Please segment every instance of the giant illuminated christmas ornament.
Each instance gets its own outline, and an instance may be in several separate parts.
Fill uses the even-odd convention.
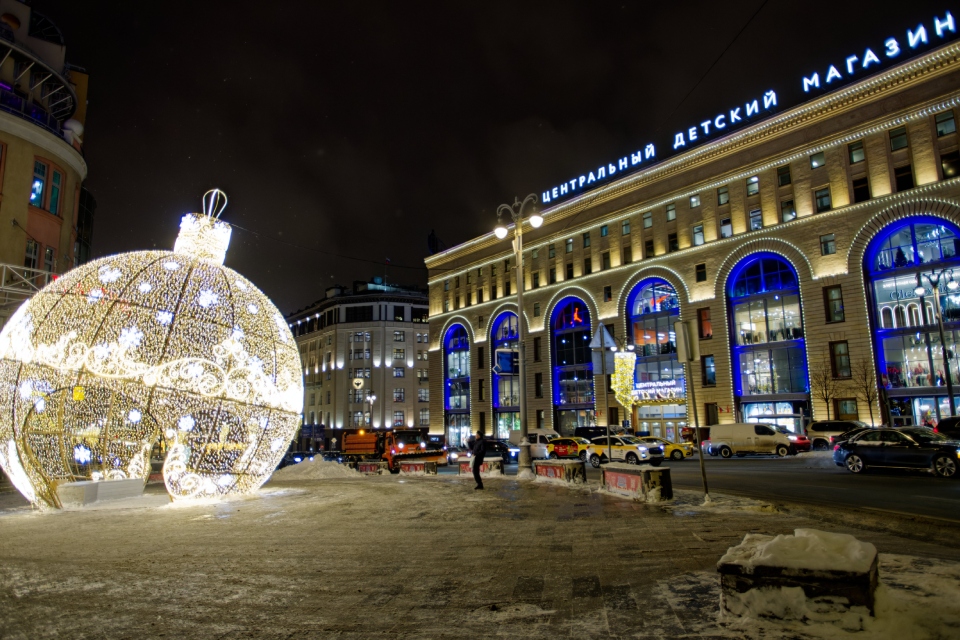
[[[253,492],[267,480],[284,454],[299,425],[303,396],[298,349],[281,313],[250,281],[223,265],[232,227],[217,218],[227,203],[223,193],[215,189],[204,196],[204,213],[184,215],[174,251],[149,251],[120,254],[84,264],[47,285],[17,311],[0,333],[0,465],[19,491],[37,506],[60,506],[56,487],[75,480],[148,479],[151,449],[162,440],[166,451],[162,476],[173,499],[220,496]]]

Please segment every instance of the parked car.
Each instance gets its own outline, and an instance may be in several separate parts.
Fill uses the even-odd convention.
[[[831,448],[835,447],[837,443],[850,440],[856,435],[868,430],[874,429],[874,427],[867,426],[865,427],[858,427],[837,435],[830,435],[830,444]]]
[[[710,455],[728,458],[734,455],[742,456],[749,454],[773,454],[783,457],[797,451],[785,434],[776,430],[775,425],[760,423],[734,423],[734,424],[711,425],[711,439],[705,443],[705,449]]]
[[[498,457],[502,459],[504,465],[517,462],[519,455],[519,448],[499,440],[491,439],[488,438],[484,440],[485,444],[485,449],[484,460],[490,460]],[[463,453],[459,453],[458,457],[472,457],[472,453],[468,450]]]
[[[468,457],[468,453],[465,448],[457,446],[451,446],[447,447],[446,454],[447,463],[450,465],[454,465],[458,463],[460,457]]]
[[[807,427],[807,436],[812,443],[812,449],[820,451],[825,451],[831,448],[831,436],[840,435],[851,430],[859,428],[867,428],[868,424],[858,421],[826,420],[812,422]]]
[[[551,429],[530,429],[528,432],[528,441],[530,444],[530,456],[534,459],[546,459],[548,456],[547,446],[550,440],[554,438],[560,437],[560,434]],[[519,449],[521,439],[519,430],[511,430],[509,440],[510,445]]]
[[[854,436],[851,440],[838,443],[834,448],[833,461],[856,475],[871,467],[926,469],[938,476],[948,478],[957,476],[960,451],[960,443],[930,429],[922,427],[902,427],[865,430]]]
[[[564,458],[565,459],[578,459],[586,461],[587,457],[587,450],[589,449],[590,441],[584,438],[576,437],[561,437],[550,440],[547,445],[548,457],[552,459]]]
[[[938,424],[934,427],[934,431],[942,434],[951,439],[960,440],[960,417],[945,417],[940,420]]]
[[[683,460],[686,457],[692,456],[695,449],[695,444],[687,442],[675,443],[659,437],[653,436],[642,436],[638,438],[642,441],[662,447],[663,451],[665,457],[675,461]]]
[[[807,452],[811,451],[812,443],[808,436],[791,432],[787,428],[780,425],[773,425],[776,430],[785,435],[786,435],[796,452]]]
[[[608,433],[608,427],[604,426],[578,427],[574,429],[574,436],[583,438],[589,440],[599,437],[604,437],[608,435],[614,436],[623,434],[623,428],[615,425],[611,425]]]
[[[624,436],[610,436],[610,444],[608,448],[607,437],[600,437],[592,439],[587,453],[588,459],[593,467],[598,468],[601,464],[611,462],[611,457],[614,462],[625,462],[629,464],[650,464],[658,467],[663,461],[662,451],[659,447],[651,448],[635,438]]]

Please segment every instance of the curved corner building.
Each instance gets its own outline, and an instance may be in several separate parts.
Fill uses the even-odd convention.
[[[571,433],[575,426],[629,422],[633,428],[677,441],[693,410],[687,392],[694,385],[700,424],[762,420],[800,431],[808,420],[857,419],[878,424],[934,423],[951,412],[950,391],[960,407],[960,201],[960,48],[954,16],[945,12],[918,25],[904,26],[863,52],[836,51],[836,64],[803,77],[773,79],[782,85],[746,102],[731,96],[732,108],[694,121],[669,138],[539,194],[544,226],[524,230],[523,312],[528,328],[525,353],[528,425]],[[491,233],[428,257],[431,349],[431,412],[442,417],[449,442],[482,425],[502,437],[518,424],[517,375],[496,372],[496,352],[511,345],[509,330],[517,315],[516,265],[508,242]],[[633,407],[620,406],[591,363],[588,341],[601,324],[636,353]],[[677,358],[674,322],[687,321],[701,354],[686,373]],[[799,96],[794,107],[781,97],[792,91]]]
[[[82,183],[88,173],[82,150],[88,77],[84,70],[66,64],[66,49],[61,32],[53,22],[24,3],[14,0],[0,0],[0,195],[0,304],[0,327],[24,300],[46,284],[52,275],[64,272],[79,264],[78,247],[88,249],[93,212],[91,203],[82,209],[87,213],[84,220],[79,219]]]

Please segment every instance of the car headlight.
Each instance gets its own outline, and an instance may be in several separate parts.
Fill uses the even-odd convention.
[[[797,436],[790,435],[792,436],[788,436],[788,440],[795,442],[798,440]]]
[[[648,452],[648,448],[644,446],[640,445],[638,445],[638,450],[642,453],[646,453]]]

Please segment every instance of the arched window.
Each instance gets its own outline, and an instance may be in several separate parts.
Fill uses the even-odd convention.
[[[757,254],[744,259],[732,272],[728,287],[733,356],[735,393],[743,419],[775,422],[795,431],[801,430],[803,417],[809,414],[808,384],[803,324],[797,274],[788,262],[777,254]]]
[[[457,323],[449,328],[444,339],[444,360],[445,420],[448,442],[457,445],[465,442],[470,433],[470,342],[466,329]]]
[[[627,307],[629,339],[635,347],[636,361],[634,375],[635,387],[641,399],[635,415],[629,416],[636,430],[674,441],[679,438],[681,428],[686,425],[685,382],[683,365],[677,359],[674,324],[679,318],[680,308],[678,296],[673,286],[661,279],[647,279],[637,284],[627,298]]]
[[[868,246],[864,259],[864,274],[866,279],[871,323],[874,329],[878,379],[884,388],[893,424],[935,423],[950,410],[945,388],[948,372],[954,386],[960,383],[958,353],[960,338],[960,289],[951,289],[950,280],[960,280],[960,228],[943,220],[928,216],[916,216],[891,223],[878,234]],[[944,344],[940,340],[936,304],[938,297],[944,326]],[[924,288],[923,300],[916,292],[919,285]]]
[[[518,338],[518,316],[512,312],[502,312],[491,324],[491,356],[494,421],[494,437],[500,439],[509,439],[509,432],[520,428],[520,419],[519,408],[520,400],[518,359],[519,355]]]
[[[595,424],[593,372],[590,347],[591,335],[591,325],[589,313],[584,303],[578,299],[568,298],[559,303],[554,311],[551,325],[553,329],[552,344],[554,371],[554,400],[557,430],[564,435],[572,435],[576,426],[590,426]]]

